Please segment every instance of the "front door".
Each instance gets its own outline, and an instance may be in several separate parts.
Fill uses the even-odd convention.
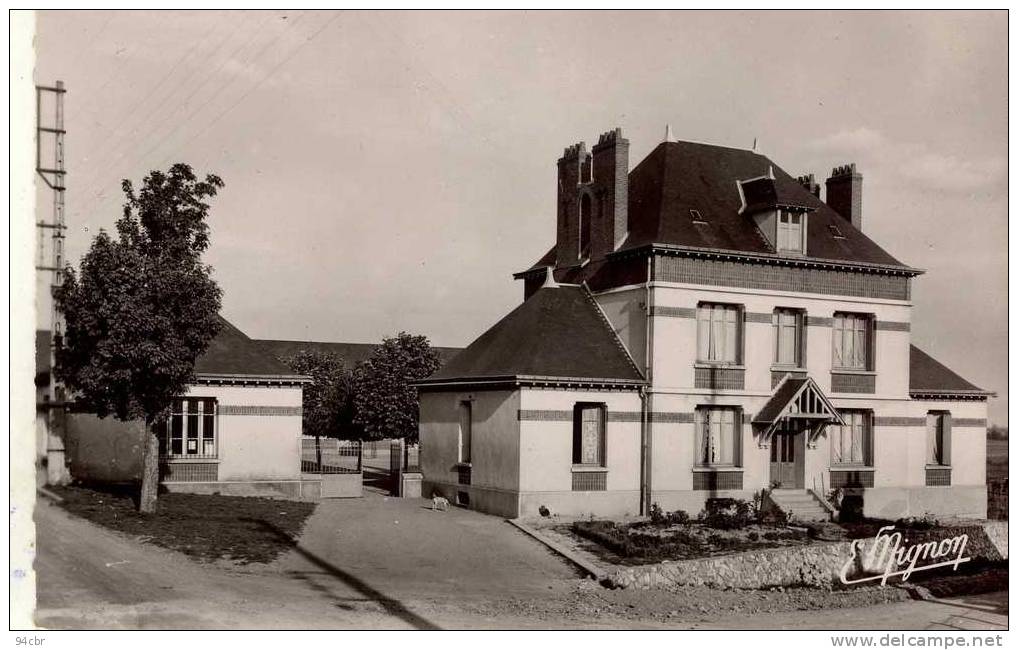
[[[794,433],[779,431],[774,434],[771,444],[770,473],[771,483],[780,483],[778,487],[786,489],[793,488],[804,488],[804,461],[803,457],[805,433]]]

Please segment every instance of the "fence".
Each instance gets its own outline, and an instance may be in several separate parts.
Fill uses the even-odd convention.
[[[334,474],[360,473],[362,469],[362,457],[363,447],[361,442],[340,440],[329,438],[316,438],[312,436],[304,436],[301,440],[301,471],[305,473]]]

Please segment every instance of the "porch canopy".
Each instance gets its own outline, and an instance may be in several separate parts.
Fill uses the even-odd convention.
[[[770,439],[778,429],[793,432],[809,431],[810,442],[822,432],[825,426],[829,424],[845,425],[844,421],[829,400],[822,392],[812,378],[787,375],[776,388],[771,398],[755,416],[753,424],[760,429],[763,439]]]

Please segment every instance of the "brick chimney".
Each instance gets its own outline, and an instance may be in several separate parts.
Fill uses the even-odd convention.
[[[862,175],[856,171],[855,163],[847,164],[833,168],[830,178],[826,179],[826,204],[848,221],[857,229],[861,231],[862,207]]]
[[[591,153],[587,153],[585,143],[581,142],[566,148],[558,163],[557,267],[577,265],[584,259],[600,259],[615,249],[628,234],[628,163],[629,141],[622,137],[621,129],[617,128],[601,135]]]
[[[586,144],[581,142],[565,148],[562,158],[558,159],[557,254],[556,267],[576,265],[580,260],[580,225],[579,221],[580,199],[578,189],[581,185],[581,171],[590,166],[590,155],[586,150]]]
[[[820,195],[820,187],[815,179],[814,174],[811,173],[806,175],[802,175],[797,178],[797,181],[809,192],[819,199]]]

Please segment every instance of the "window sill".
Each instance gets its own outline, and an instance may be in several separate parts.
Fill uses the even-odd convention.
[[[459,468],[468,469],[472,468],[472,463],[470,462],[457,462],[454,466],[455,468]]]
[[[875,471],[875,466],[857,465],[833,465],[828,467],[829,471]]]
[[[736,466],[718,466],[714,467],[708,466],[694,466],[692,471],[697,472],[715,473],[720,472],[743,472],[745,468]]]
[[[743,364],[730,363],[697,361],[694,365],[695,368],[717,368],[739,370],[745,370],[746,366]]]
[[[924,469],[933,469],[948,470],[952,468],[952,466],[948,464],[949,465],[935,464],[926,464]]]
[[[570,470],[575,473],[594,472],[592,473],[601,472],[607,472],[607,467],[603,466],[581,465],[573,465]]]
[[[772,365],[769,369],[773,372],[808,372],[806,368],[797,366],[777,365]]]
[[[831,368],[831,374],[858,375],[862,375],[875,376],[877,371],[861,369],[840,368]]]
[[[202,457],[176,456],[159,456],[159,463],[219,463],[220,459],[217,457],[210,457],[206,456]]]

